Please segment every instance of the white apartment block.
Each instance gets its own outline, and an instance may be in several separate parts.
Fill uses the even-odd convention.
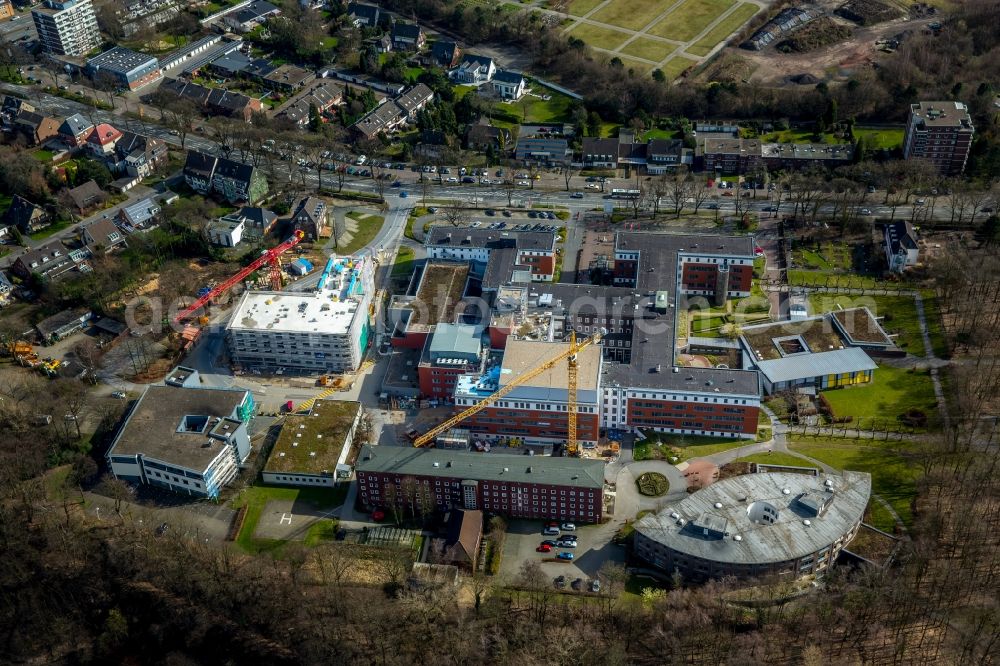
[[[46,0],[44,5],[32,9],[32,15],[40,41],[45,51],[55,54],[73,56],[83,56],[100,46],[102,42],[94,9],[91,0]]]
[[[371,332],[369,311],[373,293],[373,261],[367,257],[358,259],[342,258],[331,264],[331,271],[326,280],[321,280],[322,287],[312,292],[282,292],[264,291],[244,293],[226,328],[226,342],[232,362],[242,367],[270,371],[282,369],[316,373],[354,371],[360,366]]]

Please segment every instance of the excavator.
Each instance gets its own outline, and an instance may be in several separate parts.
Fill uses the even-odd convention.
[[[436,438],[494,403],[522,385],[565,360],[567,361],[567,455],[576,456],[579,452],[579,444],[577,438],[577,354],[586,347],[600,342],[603,335],[599,332],[577,342],[575,332],[570,333],[569,348],[533,369],[520,375],[477,403],[417,437],[413,441],[413,447],[425,447],[433,444]]]

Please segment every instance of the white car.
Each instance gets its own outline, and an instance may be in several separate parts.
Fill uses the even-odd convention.
[[[478,220],[476,220],[471,224],[472,228],[477,228],[481,226],[482,224],[482,222]]]
[[[871,210],[867,208],[862,208],[860,211],[861,214],[867,216],[872,214]]]
[[[600,189],[599,185],[592,183],[590,183],[586,185],[586,189],[591,190],[596,190]]]
[[[446,177],[446,182],[451,183],[458,183],[459,181],[457,177],[452,176],[447,178]]]
[[[117,391],[113,393],[112,392],[112,397],[116,399],[125,399],[126,397],[126,393],[122,391]]]
[[[530,182],[526,180],[522,180],[517,182],[517,185],[522,186],[529,186],[530,184]]]
[[[574,523],[569,522],[561,524],[561,529],[564,531],[569,531],[571,532],[576,530],[576,527]]]
[[[366,155],[360,155],[355,161],[355,165],[356,165],[360,166],[365,164],[367,160],[367,159]]]

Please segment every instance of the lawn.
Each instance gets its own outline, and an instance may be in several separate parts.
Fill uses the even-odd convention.
[[[849,270],[852,264],[851,259],[851,247],[845,243],[825,241],[818,244],[814,243],[793,242],[793,263],[798,267],[813,270]]]
[[[590,19],[596,21],[614,25],[632,30],[638,30],[669,9],[671,5],[661,0],[612,0],[611,4],[596,12]]]
[[[832,134],[820,134],[818,142],[814,131],[811,129],[795,128],[767,134],[762,136],[761,141],[769,143],[822,143],[831,144],[836,142]]]
[[[733,462],[745,462],[774,465],[795,466],[814,467],[813,463],[798,456],[792,454],[781,452],[775,452],[771,453],[759,453],[739,458]]]
[[[583,16],[601,4],[605,0],[572,0],[569,4],[567,11],[567,13],[576,16]]]
[[[571,121],[569,109],[573,102],[573,98],[547,90],[548,100],[544,100],[534,96],[522,98],[524,102],[515,103],[511,108],[524,109],[524,114],[523,122],[529,123],[567,122]]]
[[[570,35],[583,41],[592,47],[609,50],[614,50],[627,40],[630,34],[623,32],[588,24],[581,23],[573,28],[570,32]]]
[[[39,161],[43,163],[47,163],[51,162],[54,155],[55,154],[51,151],[43,149],[40,149],[33,152],[32,155]]]
[[[253,536],[262,513],[268,501],[279,500],[308,502],[321,510],[330,510],[342,504],[346,496],[347,484],[340,484],[335,488],[291,488],[259,485],[248,488],[232,500],[232,507],[238,509],[247,506],[247,512],[236,543],[247,552],[279,551],[284,542],[279,540],[267,539],[257,539]],[[316,534],[312,528],[306,535],[307,544],[311,536],[316,543],[323,535],[324,527],[314,527]]]
[[[665,75],[667,81],[672,81],[678,78],[686,70],[697,63],[698,61],[677,55],[668,60],[661,68]]]
[[[921,290],[924,307],[925,317],[927,323],[929,335],[934,354],[940,358],[950,358],[950,351],[944,329],[941,315],[939,298],[933,290]]]
[[[719,16],[736,4],[736,0],[686,0],[648,32],[653,35],[681,42],[689,41],[698,35]]]
[[[689,53],[699,56],[705,56],[720,42],[728,38],[732,34],[738,30],[758,12],[758,7],[750,3],[742,3],[739,7],[714,27],[700,39],[687,49]]]
[[[692,319],[691,327],[692,333],[701,333],[716,329],[722,326],[725,322],[722,317],[704,317]]]
[[[753,440],[733,439],[690,435],[686,436],[655,433],[649,433],[647,439],[641,442],[636,442],[633,448],[633,458],[638,461],[643,460],[668,460],[672,456],[676,456],[678,460],[672,462],[680,462],[694,458],[703,457],[727,451],[731,449],[752,444]]]
[[[65,229],[73,223],[68,220],[61,220],[55,222],[49,226],[29,235],[32,240],[40,241],[50,237],[54,234]]]
[[[900,148],[903,142],[905,129],[903,127],[895,128],[868,128],[854,126],[853,132],[856,139],[865,136],[870,148],[878,150],[884,149],[889,150]]]
[[[656,62],[660,62],[674,51],[676,47],[674,45],[646,38],[639,37],[621,49],[620,53]]]
[[[818,313],[835,310],[841,307],[845,309],[853,307],[867,306],[875,317],[881,317],[880,323],[887,333],[897,335],[894,339],[897,345],[911,354],[922,357],[926,355],[917,315],[915,299],[910,296],[866,296],[811,294],[808,299],[813,312]]]
[[[384,223],[384,216],[361,213],[356,211],[348,212],[347,216],[357,222],[357,228],[348,242],[338,245],[337,251],[346,254],[350,254],[361,249],[371,242],[381,229]]]
[[[865,429],[876,427],[892,427],[901,425],[897,417],[912,409],[920,410],[932,421],[937,417],[937,410],[932,381],[926,372],[914,372],[881,364],[874,372],[874,378],[870,384],[832,390],[823,391],[837,417],[850,416],[854,418],[853,424]]]
[[[405,277],[411,275],[413,271],[413,267],[414,253],[413,249],[405,246],[400,246],[393,266],[392,277]]]
[[[670,140],[678,137],[678,131],[674,130],[660,129],[654,129],[648,131],[641,135],[641,141],[645,142],[654,139],[665,139]]]
[[[872,491],[887,501],[895,510],[907,526],[912,524],[911,502],[916,497],[916,482],[920,474],[918,465],[906,457],[904,444],[903,450],[895,450],[888,446],[880,447],[857,445],[850,440],[823,438],[801,438],[790,444],[792,449],[840,470],[849,470],[866,472],[872,475]],[[894,525],[886,511],[875,511],[872,516],[875,527],[892,533]]]
[[[875,278],[851,274],[838,274],[827,271],[816,271],[800,269],[789,269],[787,273],[789,286],[809,286],[839,288],[868,289],[882,289],[905,288],[906,286],[899,283],[889,283],[880,281]]]

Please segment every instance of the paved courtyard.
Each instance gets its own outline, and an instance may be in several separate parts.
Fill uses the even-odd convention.
[[[508,528],[500,577],[511,582],[516,580],[523,562],[533,560],[539,561],[544,573],[551,578],[564,574],[568,579],[596,577],[601,566],[608,561],[625,563],[625,549],[610,542],[620,524],[614,520],[601,525],[579,525],[574,533],[578,538],[578,545],[575,549],[555,548],[549,553],[540,553],[535,550],[542,541],[556,538],[542,535],[543,521],[512,520]],[[570,562],[553,561],[557,552],[573,552],[574,560]]]

